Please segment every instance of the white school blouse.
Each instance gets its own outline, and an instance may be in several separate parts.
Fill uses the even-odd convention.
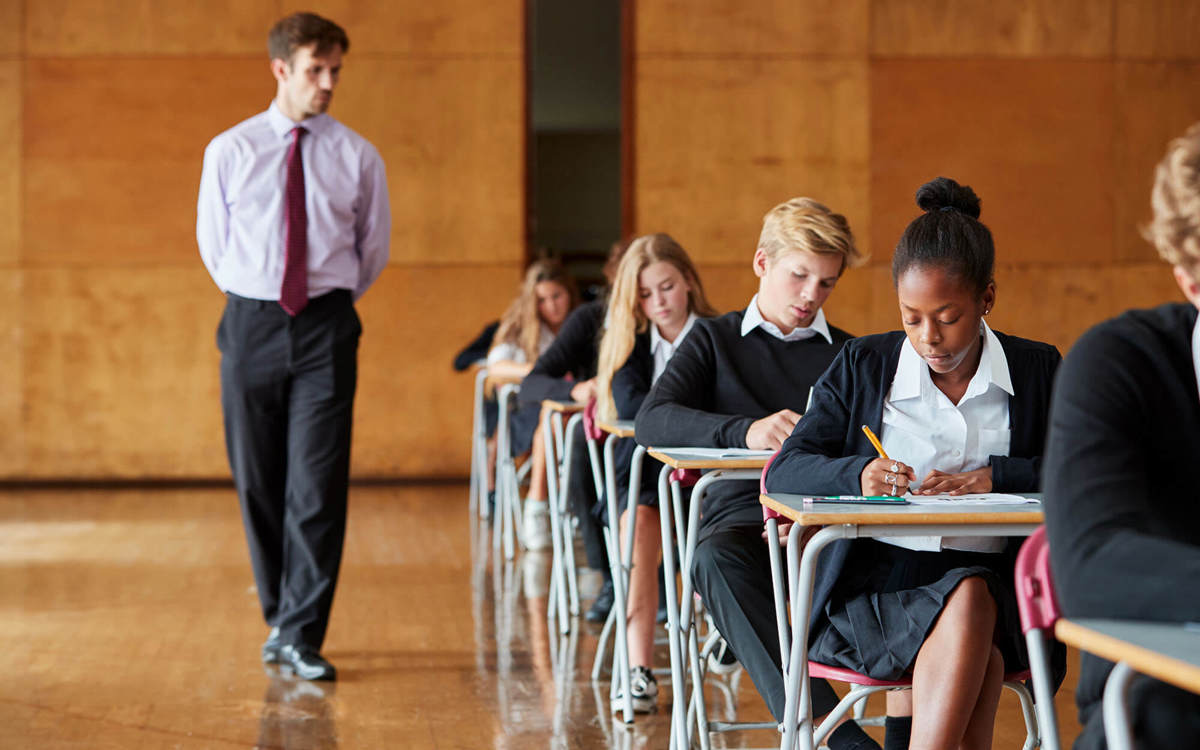
[[[694,312],[689,314],[687,320],[674,341],[670,342],[662,337],[656,324],[650,325],[650,348],[653,358],[652,385],[659,378],[664,371],[670,359],[691,330],[697,318]]]
[[[1006,356],[998,339],[984,321],[981,326],[983,347],[978,368],[959,403],[955,404],[932,383],[929,367],[906,339],[903,345],[893,383],[884,404],[880,439],[887,455],[913,467],[916,477],[913,488],[933,469],[951,473],[970,471],[986,466],[991,455],[1007,456],[1010,449],[1009,401],[1014,392]],[[1000,537],[932,537],[881,537],[880,541],[915,550],[935,551],[949,549],[983,552],[1001,552],[1007,541]]]
[[[523,364],[527,363],[525,352],[517,342],[502,342],[493,346],[488,353],[487,362],[489,366],[502,361],[511,361],[518,364]],[[555,335],[548,327],[539,323],[538,355],[543,354],[553,342]]]

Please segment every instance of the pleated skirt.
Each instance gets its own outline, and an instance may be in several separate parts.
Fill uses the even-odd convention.
[[[965,579],[976,576],[985,581],[997,605],[998,617],[995,642],[1004,658],[1006,673],[1026,668],[1029,662],[1021,636],[1009,555],[946,550],[938,552],[913,551],[873,540],[858,540],[811,635],[809,657],[818,663],[846,668],[880,680],[898,680],[910,674],[919,650],[934,627],[953,590]]]

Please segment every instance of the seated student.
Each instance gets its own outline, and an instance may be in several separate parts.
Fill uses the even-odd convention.
[[[526,273],[520,291],[503,316],[487,358],[489,378],[522,379],[532,369],[533,363],[551,344],[576,301],[575,285],[568,273],[557,261],[543,260],[531,264]],[[510,415],[511,455],[518,456],[532,451],[529,493],[525,505],[525,513],[547,517],[547,504],[544,449],[540,439],[540,405],[535,403],[522,405]],[[547,528],[544,533],[523,538],[532,549],[543,549],[549,545],[549,533]],[[495,438],[489,440],[489,475],[494,475]]]
[[[609,321],[600,344],[597,379],[598,417],[606,421],[634,418],[653,382],[658,378],[698,318],[716,315],[705,295],[698,273],[683,248],[671,236],[659,233],[635,238],[618,267],[609,305]],[[658,596],[658,569],[661,553],[657,482],[661,463],[648,458],[643,462],[641,487],[638,500],[628,603],[628,648],[634,711],[648,712],[656,705],[656,683],[651,671]],[[629,472],[635,444],[622,440],[615,452],[617,498],[622,507],[620,538],[626,534]],[[611,701],[614,712],[624,706],[622,693]]]
[[[551,346],[540,356],[521,384],[521,398],[524,403],[539,403],[546,399],[587,403],[595,397],[595,377],[598,347],[606,314],[607,296],[603,295],[592,301],[579,305],[567,318]],[[605,622],[613,603],[613,589],[601,525],[593,511],[597,500],[585,438],[581,429],[566,438],[573,441],[571,483],[566,493],[578,522],[588,567],[604,576],[604,584],[584,616],[587,621],[597,623]],[[604,276],[610,283],[628,244],[614,241],[604,267]],[[547,516],[533,517],[526,515],[526,536],[543,536],[549,534],[549,520]]]
[[[759,280],[758,291],[745,310],[697,321],[647,396],[636,418],[636,439],[640,445],[778,449],[800,418],[810,389],[851,335],[828,324],[821,308],[845,269],[863,262],[845,218],[810,198],[794,198],[768,211],[751,265]],[[782,718],[784,699],[769,573],[755,572],[759,580],[730,586],[713,578],[727,544],[736,549],[751,541],[762,550],[763,571],[768,570],[756,481],[714,483],[706,496],[701,541],[697,549],[694,576],[697,589],[727,641],[744,640],[745,648],[733,643],[733,652],[747,669],[777,720]],[[829,739],[834,750],[860,739],[872,742],[852,721]],[[827,682],[813,681],[814,703],[828,711],[837,701]],[[751,621],[737,613],[745,609],[756,614]],[[754,636],[755,626],[763,629],[762,641]]]
[[[810,408],[767,472],[766,489],[776,492],[881,495],[1037,491],[1053,376],[1061,358],[1053,346],[994,332],[983,319],[996,306],[992,234],[978,219],[981,204],[972,189],[940,177],[919,188],[916,202],[926,212],[909,223],[895,250],[892,266],[903,330],[858,338],[848,343],[815,388]],[[910,699],[913,747],[990,748],[1003,674],[1026,666],[1013,589],[1013,562],[1021,540],[978,536],[847,540],[834,543],[821,557],[814,594],[809,656],[817,662],[847,668],[883,681],[912,676],[912,694],[889,694],[889,714],[907,714]],[[860,426],[876,430],[889,459],[880,458]],[[903,719],[891,718],[901,737],[908,732]]]
[[[1058,598],[1066,616],[1115,618],[1180,623],[1200,621],[1200,516],[1195,512],[1197,460],[1200,456],[1200,328],[1197,324],[1200,290],[1200,128],[1199,123],[1173,142],[1157,170],[1152,194],[1153,220],[1144,233],[1169,265],[1188,302],[1131,311],[1092,328],[1079,339],[1068,354],[1054,391],[1045,467],[1046,524]],[[1136,746],[1149,748],[1194,746],[1200,734],[1200,697],[1146,677],[1134,677],[1128,697]],[[1083,731],[1074,745],[1079,750],[1105,747],[1100,702],[1111,663],[1083,654],[1076,696]]]

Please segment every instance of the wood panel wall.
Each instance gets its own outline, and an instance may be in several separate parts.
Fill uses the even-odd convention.
[[[757,286],[749,265],[763,213],[794,194],[814,196],[847,215],[872,264],[843,278],[826,307],[832,322],[858,334],[899,328],[889,269],[892,247],[918,210],[912,197],[920,183],[942,174],[973,186],[984,201],[982,219],[992,228],[998,250],[998,305],[990,320],[998,329],[1055,343],[1064,352],[1086,327],[1126,309],[1180,298],[1169,272],[1136,231],[1148,217],[1151,171],[1169,139],[1200,118],[1200,52],[1193,43],[1200,6],[1187,0],[1031,0],[1001,4],[986,0],[715,0],[701,4],[675,0],[637,0],[634,27],[635,151],[633,173],[636,232],[669,231],[699,260],[710,295],[725,309],[744,306]]]
[[[266,31],[277,18],[298,8],[280,1],[0,0],[0,346],[0,479],[227,477],[222,434],[215,329],[224,300],[199,261],[194,235],[196,195],[203,149],[212,136],[267,107],[275,91],[265,55]],[[331,114],[376,143],[387,164],[393,218],[392,263],[358,307],[364,321],[352,469],[358,477],[460,475],[465,473],[471,378],[449,374],[452,354],[502,309],[515,287],[523,258],[524,81],[522,1],[317,0],[304,7],[334,18],[347,29],[352,45]]]

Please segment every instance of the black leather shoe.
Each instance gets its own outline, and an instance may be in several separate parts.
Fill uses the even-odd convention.
[[[280,661],[286,666],[290,667],[297,677],[307,680],[336,680],[336,671],[334,666],[327,661],[314,649],[305,646],[283,645],[279,652]]]
[[[280,631],[277,627],[270,630],[267,640],[262,644],[261,653],[262,663],[267,664],[278,663],[280,660],[280,650],[283,644],[280,639]]]
[[[664,624],[668,622],[668,612],[666,606],[664,605],[657,610],[656,617],[656,623],[660,624]]]
[[[607,618],[614,602],[614,594],[613,583],[609,578],[604,584],[593,603],[584,615],[585,621],[593,623],[603,623]]]

